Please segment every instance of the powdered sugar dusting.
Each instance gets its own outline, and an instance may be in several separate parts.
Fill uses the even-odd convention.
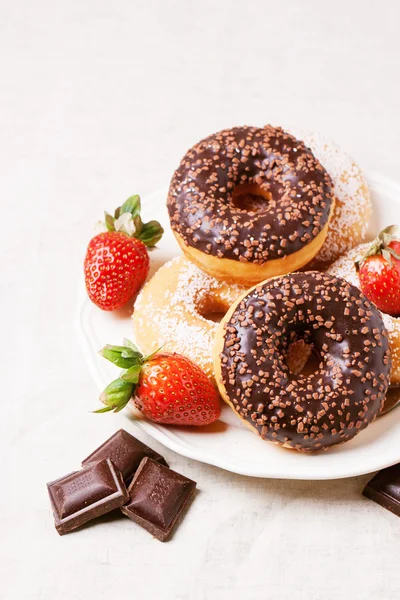
[[[369,219],[371,214],[371,201],[366,181],[361,171],[352,158],[348,155],[337,145],[318,134],[290,128],[288,131],[298,139],[303,140],[330,175],[333,181],[336,204],[330,223],[327,238],[323,246],[315,258],[316,262],[328,264],[335,260],[346,251],[364,240],[367,232]]]
[[[237,297],[245,290],[243,286],[221,282],[197,268],[193,263],[181,256],[163,265],[145,286],[136,301],[133,315],[135,338],[140,347],[150,351],[162,345],[164,350],[178,352],[188,357],[201,367],[209,376],[213,376],[212,357],[212,345],[218,324],[202,316],[202,310],[207,312],[207,307],[214,306],[220,311],[226,311]]]
[[[355,265],[355,260],[359,257],[363,257],[371,244],[365,243],[367,244],[361,244],[352,249],[347,252],[337,260],[327,269],[327,273],[344,278],[350,283],[360,288],[359,277]]]

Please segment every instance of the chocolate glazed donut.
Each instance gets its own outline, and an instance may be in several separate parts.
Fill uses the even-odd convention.
[[[316,272],[294,274],[269,280],[250,290],[233,305],[221,323],[215,339],[214,364],[220,392],[236,413],[264,439],[302,451],[313,451],[350,440],[373,420],[382,407],[389,383],[391,359],[386,330],[379,312],[358,289],[342,279]],[[318,368],[309,375],[292,375],[286,363],[288,349],[292,342],[301,339],[311,346],[318,357]]]
[[[203,140],[186,153],[172,179],[167,202],[172,229],[184,253],[203,270],[216,277],[246,283],[256,283],[268,277],[286,273],[298,269],[312,259],[324,242],[333,208],[332,180],[305,144],[282,130],[268,125],[264,128],[238,127],[215,134]]]

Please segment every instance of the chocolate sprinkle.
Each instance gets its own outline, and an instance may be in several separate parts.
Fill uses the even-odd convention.
[[[172,229],[184,240],[185,244],[213,256],[262,265],[272,259],[279,259],[300,250],[317,236],[328,222],[333,199],[332,182],[326,171],[303,142],[299,141],[281,129],[268,125],[263,128],[241,127],[225,130],[210,136],[198,143],[186,153],[172,179],[167,202]],[[257,192],[266,198],[258,210],[241,208],[234,203],[234,192],[239,186],[256,186]]]
[[[357,288],[342,279],[317,272],[292,274],[272,279],[252,289],[238,304],[224,327],[224,347],[220,356],[222,381],[229,399],[235,398],[234,407],[240,417],[249,422],[262,438],[304,451],[313,451],[349,440],[368,425],[378,414],[383,404],[389,383],[391,360],[386,331],[380,313]],[[313,347],[320,357],[319,367],[312,374],[292,376],[286,361],[289,345],[298,339],[302,339]],[[297,290],[301,290],[304,305],[296,305]],[[360,318],[358,310],[361,305],[365,313]],[[257,407],[256,415],[249,409],[250,405]],[[317,309],[320,319],[314,319]]]

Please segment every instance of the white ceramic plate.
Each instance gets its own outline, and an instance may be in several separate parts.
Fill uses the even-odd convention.
[[[211,426],[200,428],[169,427],[147,422],[139,417],[134,419],[127,410],[117,415],[94,416],[93,418],[114,418],[119,425],[132,430],[136,426],[142,429],[157,440],[174,451],[190,458],[214,465],[236,473],[259,477],[321,480],[354,476],[375,471],[400,461],[400,407],[377,420],[350,442],[335,447],[325,452],[307,455],[278,447],[259,438],[240,421],[229,407],[224,406],[220,420]],[[106,343],[120,344],[123,337],[133,337],[130,319],[131,308],[110,313],[101,311],[88,300],[82,283],[77,314],[77,324],[88,366],[100,391],[117,376],[119,370],[96,353]],[[372,237],[385,226],[400,221],[400,185],[379,175],[372,174],[368,177],[373,197],[374,213],[371,232]],[[165,262],[180,253],[170,228],[165,203],[167,192],[163,190],[143,199],[144,218],[158,218],[165,227],[166,232],[158,248],[151,252],[152,273]]]

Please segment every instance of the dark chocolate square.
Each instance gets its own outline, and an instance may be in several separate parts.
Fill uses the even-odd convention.
[[[160,463],[168,466],[164,458],[159,454],[147,446],[124,430],[120,429],[91,454],[81,462],[83,467],[97,462],[106,458],[110,458],[114,464],[122,473],[125,483],[129,483],[137,469],[142,459],[147,456]]]
[[[376,474],[368,483],[363,490],[363,494],[367,497],[398,516],[400,516],[400,463],[383,470]]]
[[[146,529],[155,537],[161,541],[166,541],[194,491],[196,486],[195,482],[146,457],[141,463],[128,489],[130,501],[120,509],[126,516]]]
[[[130,498],[127,491],[121,474],[108,458],[97,463],[88,466],[81,470],[70,474],[47,484],[55,521],[55,526],[60,535],[67,533],[93,519],[120,507]]]

